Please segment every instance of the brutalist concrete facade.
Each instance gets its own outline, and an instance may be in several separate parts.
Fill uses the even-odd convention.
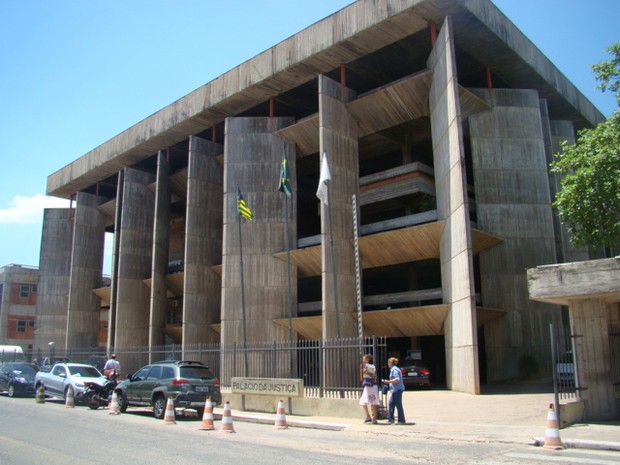
[[[110,307],[108,346],[117,348],[152,347],[172,341],[185,345],[203,342],[233,343],[246,337],[249,342],[288,341],[290,308],[294,339],[358,337],[358,302],[353,220],[358,218],[360,234],[362,325],[364,335],[387,335],[391,352],[402,356],[410,348],[420,349],[439,379],[444,375],[448,388],[478,394],[481,382],[519,377],[520,360],[533,356],[542,376],[550,370],[547,324],[562,321],[561,307],[529,301],[525,269],[558,261],[588,258],[587,251],[571,251],[550,204],[558,182],[548,173],[548,163],[561,140],[574,140],[576,130],[603,121],[603,116],[489,0],[359,0],[208,83],[49,176],[47,194],[76,200],[75,209],[46,211],[42,243],[41,272],[38,342],[88,343],[93,330],[89,315],[102,305]],[[115,248],[110,290],[94,290],[100,301],[85,296],[101,256],[104,232],[113,232]],[[329,206],[316,199],[322,153],[327,154],[331,174]],[[288,155],[293,191],[288,210],[277,184],[283,152]],[[254,222],[238,221],[237,188],[255,214]],[[291,243],[289,268],[285,244]]]

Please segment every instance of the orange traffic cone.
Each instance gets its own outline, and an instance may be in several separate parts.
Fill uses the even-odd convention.
[[[549,404],[549,409],[547,419],[547,424],[545,437],[544,448],[557,450],[564,449],[560,438],[559,423],[557,415],[554,408],[554,404]]]
[[[281,399],[278,403],[274,427],[277,429],[286,429],[287,425],[285,413],[285,407],[284,403]]]
[[[109,408],[109,414],[119,415],[121,413],[118,400],[118,396],[116,391],[114,391],[112,395],[112,397]]]
[[[198,429],[205,430],[215,430],[214,423],[213,406],[210,397],[207,397],[205,404],[201,427]]]
[[[229,401],[226,401],[224,406],[223,415],[221,421],[221,427],[220,431],[228,433],[235,433],[232,420],[231,409]]]
[[[170,396],[167,401],[165,413],[163,421],[163,424],[168,425],[172,424],[176,424],[175,415],[174,402]]]
[[[65,398],[65,407],[68,408],[73,408],[75,407],[73,390],[72,386],[68,386]]]

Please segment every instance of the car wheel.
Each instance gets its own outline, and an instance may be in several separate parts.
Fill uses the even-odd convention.
[[[163,395],[157,395],[154,400],[153,403],[153,412],[155,417],[159,419],[163,419],[165,415],[166,405],[166,400]]]
[[[204,408],[196,408],[197,416],[198,414],[199,419],[202,419],[204,414]]]
[[[15,389],[14,385],[10,384],[8,388],[8,396],[11,397],[15,397],[16,395]]]
[[[128,402],[126,396],[121,391],[117,391],[117,400],[119,404],[119,409],[121,413],[125,413],[128,407]]]

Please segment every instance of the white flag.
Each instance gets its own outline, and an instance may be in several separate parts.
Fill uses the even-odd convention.
[[[327,161],[327,156],[324,151],[323,157],[320,176],[319,183],[316,195],[323,203],[328,204],[328,183],[331,179],[331,177]]]

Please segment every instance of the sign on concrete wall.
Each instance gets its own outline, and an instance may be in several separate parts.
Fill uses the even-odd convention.
[[[276,395],[290,397],[304,397],[304,385],[302,379],[287,379],[265,378],[249,378],[233,377],[231,380],[231,390],[233,394],[247,394],[270,395]]]

